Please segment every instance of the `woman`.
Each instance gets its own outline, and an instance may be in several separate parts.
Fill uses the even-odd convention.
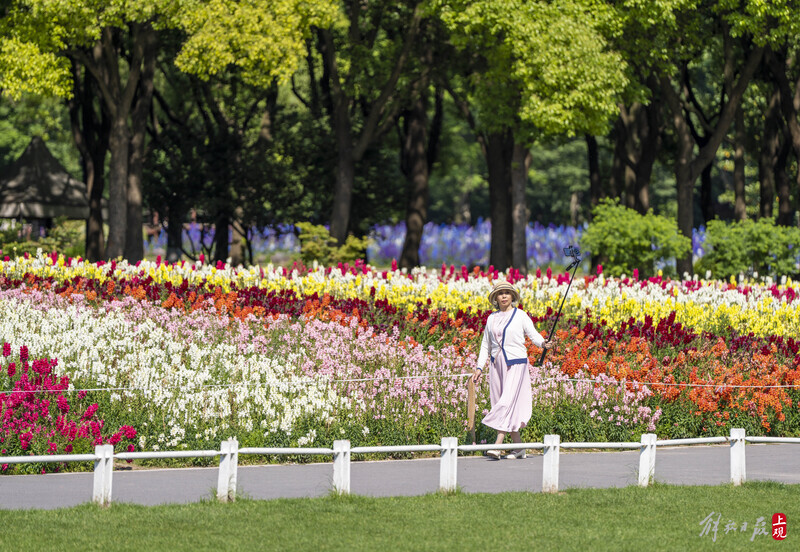
[[[488,296],[490,303],[498,309],[488,316],[482,340],[477,367],[472,377],[476,384],[480,383],[487,358],[491,361],[489,378],[491,410],[482,420],[482,424],[497,430],[496,444],[502,444],[506,435],[510,433],[513,443],[521,443],[520,430],[529,422],[532,412],[532,395],[525,337],[530,338],[534,344],[545,349],[551,347],[551,341],[545,339],[537,332],[530,317],[524,312],[516,308],[520,296],[515,287],[506,281],[497,281]],[[526,458],[526,449],[518,449],[506,454],[506,458]],[[499,460],[504,453],[499,450],[489,450],[486,455]]]

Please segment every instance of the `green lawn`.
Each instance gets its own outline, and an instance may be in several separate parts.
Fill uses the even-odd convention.
[[[587,552],[598,550],[758,550],[767,548],[797,551],[800,538],[800,486],[771,483],[749,483],[737,489],[731,486],[679,487],[658,484],[650,488],[576,489],[553,495],[526,493],[430,495],[404,498],[335,497],[263,501],[239,500],[231,505],[209,502],[186,505],[147,507],[116,504],[104,509],[90,505],[53,511],[0,511],[0,551],[15,551],[220,550],[572,550]],[[776,511],[788,516],[788,538],[783,542],[772,540],[771,518]],[[700,537],[705,517],[722,513],[715,543],[711,534]],[[767,533],[751,539],[758,518],[763,516]],[[737,531],[724,532],[729,520],[736,524]],[[746,521],[747,531],[739,530]]]

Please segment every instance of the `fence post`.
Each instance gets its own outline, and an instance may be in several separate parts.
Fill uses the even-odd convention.
[[[341,494],[350,494],[350,440],[335,440],[333,444],[333,449],[334,471],[333,482],[334,492]]]
[[[236,494],[238,466],[238,440],[235,438],[230,438],[221,443],[220,465],[218,475],[217,499],[223,502],[226,502],[235,500]]]
[[[440,479],[439,490],[444,492],[455,491],[457,484],[457,453],[458,439],[455,437],[443,437],[441,443],[442,449],[441,453],[440,474]]]
[[[544,435],[544,442],[543,472],[542,487],[542,492],[550,493],[554,493],[558,492],[559,465],[560,439],[560,435]]]
[[[647,487],[653,479],[655,470],[656,448],[656,434],[651,433],[641,434],[641,442],[639,464],[639,469],[638,484],[642,487]]]
[[[94,476],[93,483],[93,502],[101,506],[109,505],[111,501],[112,491],[113,463],[113,445],[108,444],[95,446]]]
[[[730,439],[730,461],[731,481],[733,485],[738,486],[746,481],[746,467],[745,444],[745,429],[741,428],[731,428]]]

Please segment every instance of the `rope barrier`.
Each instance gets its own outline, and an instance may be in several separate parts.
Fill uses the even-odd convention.
[[[274,380],[253,384],[246,382],[227,384],[213,384],[199,386],[195,389],[228,389],[238,387],[266,388],[273,386],[290,386],[316,384],[334,384],[405,380],[446,379],[452,379],[470,377],[473,373],[461,373],[459,374],[422,375],[410,376],[392,376],[368,378],[352,378],[335,380],[319,378],[312,378],[289,381]],[[608,386],[621,384],[645,387],[675,387],[727,389],[800,389],[800,384],[786,385],[746,385],[712,384],[667,382],[645,382],[622,380],[617,380],[613,382],[608,382]],[[71,389],[59,390],[70,393],[83,392],[154,391],[161,389],[180,389],[174,387],[115,387]],[[585,383],[600,384],[605,383],[598,379],[586,378],[547,378],[540,381],[543,383],[565,381],[576,383]],[[10,390],[1,392],[7,395],[19,393],[34,393],[39,391]]]

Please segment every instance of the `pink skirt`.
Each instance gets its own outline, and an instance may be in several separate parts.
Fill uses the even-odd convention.
[[[491,411],[483,418],[482,423],[487,426],[499,431],[509,432],[518,431],[526,426],[532,416],[532,398],[530,374],[528,364],[515,364],[509,369],[506,365],[502,352],[494,360],[491,364],[489,376]]]

